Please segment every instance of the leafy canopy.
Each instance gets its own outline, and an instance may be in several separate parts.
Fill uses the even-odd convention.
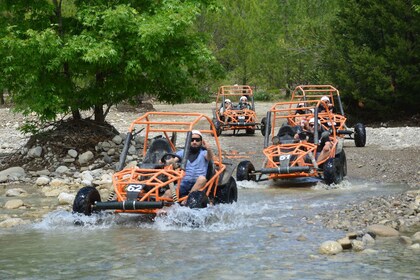
[[[97,0],[93,1],[81,0],[66,1],[58,0],[36,0],[27,5],[26,1],[4,1],[0,7],[3,15],[0,30],[0,55],[4,58],[0,63],[0,87],[9,89],[16,104],[16,109],[26,114],[34,112],[43,120],[51,120],[61,113],[76,112],[93,108],[98,121],[103,121],[106,114],[102,109],[103,104],[109,106],[142,94],[155,95],[159,100],[177,103],[197,94],[197,84],[218,74],[220,70],[202,35],[194,30],[194,23],[207,1],[190,0],[182,1],[171,0],[159,1]]]

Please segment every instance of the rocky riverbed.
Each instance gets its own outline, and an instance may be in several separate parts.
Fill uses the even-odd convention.
[[[0,167],[0,227],[8,227],[39,220],[44,214],[59,208],[70,210],[74,195],[81,186],[93,184],[99,189],[102,197],[107,197],[112,188],[111,181],[122,145],[124,134],[117,135],[105,141],[98,141],[93,150],[81,151],[76,147],[68,146],[66,154],[56,155],[51,147],[38,145],[24,146],[29,139],[16,129],[24,122],[24,117],[12,113],[10,108],[0,108],[0,160],[2,160]],[[346,150],[348,169],[348,179],[379,183],[406,183],[410,189],[406,192],[390,196],[369,198],[363,201],[356,201],[339,209],[335,209],[316,216],[325,226],[346,231],[350,233],[367,231],[368,226],[379,225],[401,232],[414,232],[420,229],[420,127],[401,126],[397,127],[388,127],[384,124],[378,127],[367,127],[367,143],[365,148],[357,148],[353,145],[346,145]],[[130,122],[142,112],[137,109],[124,110],[112,109],[107,120],[120,132],[126,131]],[[173,106],[162,104],[155,104],[155,109],[165,111],[199,111],[211,115],[212,104],[186,104]],[[30,164],[5,167],[4,160],[12,154],[17,158],[27,157],[32,159]],[[258,115],[263,116],[272,103],[260,103],[257,108]],[[138,151],[131,150],[129,160],[134,164],[138,159]],[[137,137],[136,147],[141,148],[142,139]],[[409,241],[418,244],[418,240],[414,237]]]

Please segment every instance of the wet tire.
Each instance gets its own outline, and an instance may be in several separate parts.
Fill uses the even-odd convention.
[[[366,130],[364,125],[360,123],[357,123],[354,128],[354,138],[355,146],[358,147],[364,147],[366,143]]]
[[[340,164],[342,165],[343,169],[343,177],[347,176],[347,164],[346,155],[344,150],[343,149],[340,153],[339,158],[340,156]]]
[[[88,187],[84,187],[80,189],[76,195],[73,205],[73,212],[78,213],[80,213],[89,216],[93,213],[92,207],[95,203],[96,202],[100,202],[101,200],[100,195],[97,189],[93,187],[89,186]]]
[[[266,122],[266,117],[264,117],[261,121],[261,133],[264,137],[266,133],[266,126],[267,124],[266,125],[267,120]]]
[[[256,181],[256,177],[255,175],[251,175],[252,172],[255,171],[255,167],[253,165],[250,161],[243,161],[239,163],[237,167],[236,177],[237,181],[243,181],[245,180],[250,181],[248,180]]]
[[[235,179],[231,176],[228,182],[224,185],[218,186],[218,188],[216,192],[216,200],[215,198],[216,203],[232,203],[237,201],[238,192],[237,189],[237,185]]]
[[[339,157],[335,157],[337,158],[332,158],[327,161],[323,166],[323,172],[324,180],[327,185],[335,184],[339,184],[343,179],[344,175],[344,167]]]
[[[202,191],[194,191],[189,194],[187,199],[186,206],[190,208],[196,208],[194,209],[201,208],[206,208],[209,202],[209,199],[206,194]]]

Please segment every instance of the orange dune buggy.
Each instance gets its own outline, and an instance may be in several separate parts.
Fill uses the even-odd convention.
[[[255,130],[261,130],[261,124],[257,122],[253,92],[251,87],[247,85],[236,85],[232,86],[221,86],[218,91],[216,101],[216,107],[213,111],[213,122],[218,136],[224,131],[233,130],[234,135],[241,130],[245,130],[246,134],[255,134]],[[244,95],[247,98],[248,104],[241,103],[241,99]]]
[[[307,177],[313,177],[321,179],[327,184],[338,183],[342,181],[347,172],[347,166],[345,153],[343,149],[343,139],[337,136],[335,127],[329,125],[330,120],[334,115],[328,110],[320,112],[318,110],[320,106],[327,105],[321,101],[313,100],[311,101],[306,101],[304,106],[298,108],[300,101],[290,102],[280,102],[275,104],[267,113],[266,119],[267,123],[265,134],[263,152],[265,156],[265,160],[261,169],[256,171],[253,164],[247,160],[239,163],[237,169],[237,181],[248,180],[260,181],[272,179],[285,179]],[[328,141],[332,144],[327,158],[317,160],[317,157],[323,144]],[[314,121],[314,132],[305,131],[301,125],[302,118],[308,119],[313,118],[319,122]],[[308,137],[312,137],[313,142],[308,141]]]
[[[113,175],[113,185],[116,198],[109,201],[101,201],[98,190],[92,186],[85,187],[79,190],[74,200],[73,211],[87,215],[103,210],[114,210],[118,213],[156,214],[160,208],[183,202],[191,208],[199,208],[206,207],[208,203],[232,203],[237,200],[237,189],[236,182],[232,175],[234,168],[233,164],[222,162],[222,154],[218,138],[210,118],[200,113],[148,112],[134,121],[130,126],[119,163],[119,171]],[[207,183],[200,191],[192,192],[187,196],[181,197],[179,191],[179,186],[184,176],[193,129],[198,129],[212,149],[215,157],[209,163],[207,173]],[[143,160],[138,166],[122,168],[125,164],[128,152],[133,139],[137,135],[144,137]],[[179,164],[164,164],[168,159],[176,157],[176,139],[183,139],[181,148],[185,150]],[[168,188],[171,192],[171,198],[162,196]]]
[[[337,134],[345,139],[354,139],[355,147],[364,147],[366,143],[366,131],[365,126],[361,123],[356,123],[353,129],[348,128],[346,124],[347,119],[345,116],[339,92],[337,89],[330,85],[301,85],[296,87],[292,94],[291,101],[320,100],[323,96],[327,96],[331,105],[333,109],[333,115],[332,122],[336,124]]]

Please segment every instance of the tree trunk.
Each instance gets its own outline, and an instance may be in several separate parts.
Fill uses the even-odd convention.
[[[0,96],[0,105],[4,105],[5,103],[4,95],[4,91],[1,91]]]
[[[77,109],[73,109],[72,111],[72,115],[74,120],[81,120],[81,115],[79,110]]]
[[[101,124],[105,122],[105,116],[103,108],[103,105],[95,105],[94,110],[94,117],[96,122],[101,123]]]

